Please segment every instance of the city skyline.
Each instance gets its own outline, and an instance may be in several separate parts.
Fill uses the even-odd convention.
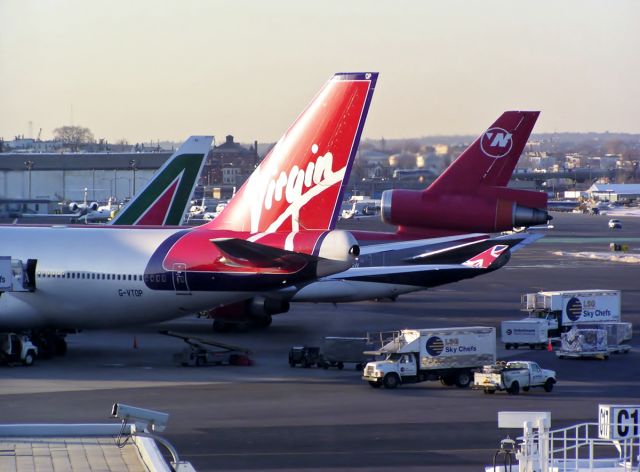
[[[42,127],[42,138],[50,138],[55,127],[71,124],[89,127],[97,138],[138,142],[160,139],[180,141],[192,134],[215,134],[219,140],[231,133],[241,142],[272,142],[278,139],[332,73],[345,70],[379,70],[380,77],[363,137],[397,139],[436,135],[477,135],[491,118],[506,109],[538,109],[543,111],[534,133],[569,132],[640,132],[637,116],[640,96],[635,89],[640,81],[640,63],[636,58],[640,35],[634,23],[640,16],[640,4],[631,0],[614,2],[574,1],[397,2],[329,1],[316,4],[283,0],[269,2],[175,1],[158,4],[150,0],[98,2],[29,0],[0,2],[0,61],[0,136],[8,140],[19,134],[37,134]]]

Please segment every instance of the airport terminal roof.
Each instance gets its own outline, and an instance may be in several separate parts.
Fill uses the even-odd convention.
[[[32,171],[51,170],[132,170],[132,161],[135,161],[135,169],[156,170],[170,157],[171,152],[128,153],[0,153],[0,171],[22,171],[27,170],[27,162],[32,162]]]
[[[626,194],[634,194],[632,195],[640,194],[640,184],[608,184],[596,183],[589,188],[589,192],[594,193],[608,193],[625,195]]]

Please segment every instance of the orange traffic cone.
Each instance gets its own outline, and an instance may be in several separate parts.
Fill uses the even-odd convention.
[[[551,341],[551,339],[549,338],[547,346],[547,350],[548,352],[552,352],[553,351],[553,347]]]
[[[138,345],[136,336],[134,334],[133,341],[133,349],[138,349]]]

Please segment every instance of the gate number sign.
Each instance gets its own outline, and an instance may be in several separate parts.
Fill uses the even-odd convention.
[[[599,438],[604,439],[611,439],[615,440],[624,439],[636,438],[640,437],[640,406],[634,405],[605,405],[601,404],[599,407]]]

